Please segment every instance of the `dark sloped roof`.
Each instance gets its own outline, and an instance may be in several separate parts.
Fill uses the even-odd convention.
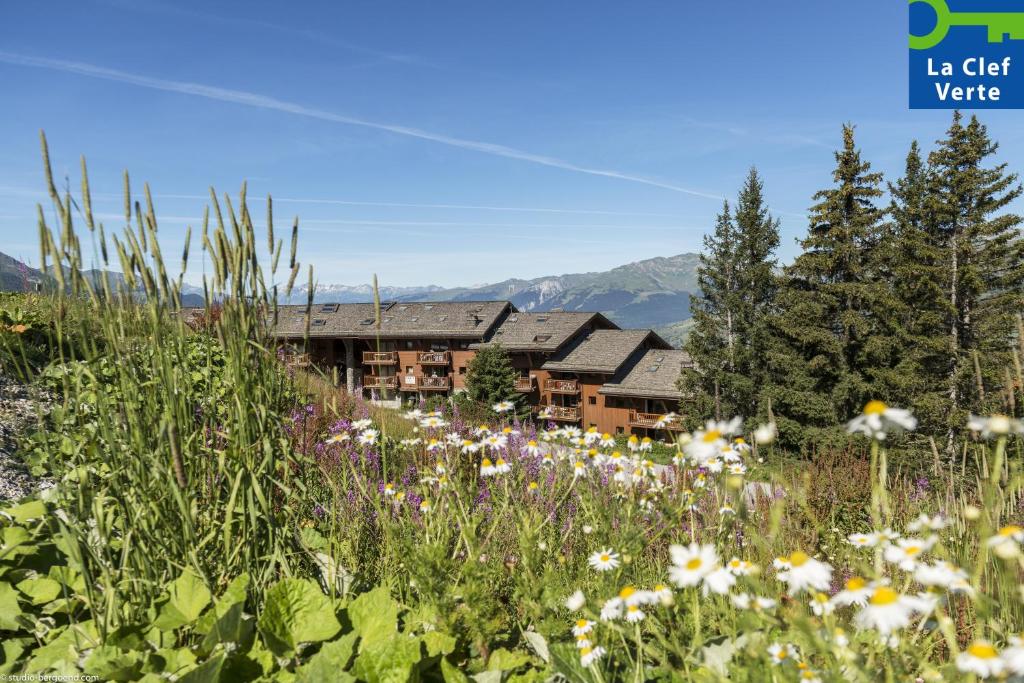
[[[382,303],[379,336],[385,338],[421,337],[428,336],[454,338],[484,339],[506,311],[513,308],[509,302],[500,301],[474,302],[416,302]],[[337,304],[318,303],[311,308],[310,337],[335,337],[374,338],[378,336],[375,320],[375,308],[373,303]],[[278,337],[294,338],[304,336],[306,324],[306,306],[279,306],[278,323],[273,332]]]
[[[653,346],[669,349],[670,345],[650,330],[595,330],[575,344],[559,353],[554,358],[543,365],[542,369],[546,370],[570,372],[591,372],[613,374],[647,341]]]
[[[677,382],[684,367],[693,367],[692,359],[687,352],[679,350],[652,349],[647,351],[636,363],[624,368],[609,382],[603,385],[599,390],[600,394],[657,398],[678,399],[682,398],[677,386]]]
[[[555,352],[576,335],[590,322],[597,328],[617,329],[617,326],[600,313],[552,311],[548,312],[523,313],[519,312],[510,313],[486,342],[473,344],[470,348],[481,348],[494,344],[499,344],[504,348],[511,351],[524,351]]]

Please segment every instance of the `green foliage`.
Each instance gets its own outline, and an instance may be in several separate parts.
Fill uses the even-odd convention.
[[[509,353],[498,344],[492,344],[478,351],[470,361],[467,367],[466,384],[469,396],[475,402],[490,407],[501,402],[511,402],[518,413],[523,407],[523,397],[515,390],[515,380],[519,375],[513,367]]]
[[[705,236],[705,249],[698,272],[701,295],[690,298],[694,324],[685,347],[695,362],[695,369],[684,371],[680,384],[683,395],[687,397],[686,414],[692,418],[757,414],[759,391],[763,384],[766,355],[765,321],[776,293],[774,252],[779,244],[779,222],[769,214],[763,192],[763,184],[756,170],[752,168],[738,197],[734,213],[727,201],[717,219],[714,235]]]
[[[853,126],[843,127],[843,147],[835,155],[834,186],[816,193],[817,204],[812,207],[808,234],[801,244],[803,251],[785,271],[778,301],[778,314],[771,319],[772,349],[769,366],[773,379],[765,393],[778,420],[782,434],[791,444],[807,440],[808,435],[819,436],[819,430],[854,416],[872,395],[870,372],[875,365],[867,350],[876,328],[872,309],[885,287],[871,267],[872,255],[880,239],[882,212],[874,203],[881,194],[882,175],[871,171],[869,162],[863,161],[855,143]]]

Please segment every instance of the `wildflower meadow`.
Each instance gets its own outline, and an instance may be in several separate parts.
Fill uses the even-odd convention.
[[[54,401],[19,445],[25,464],[52,485],[0,509],[0,675],[73,676],[122,681],[641,681],[929,681],[1024,680],[1024,516],[1021,503],[1022,422],[1008,415],[971,415],[956,433],[955,457],[920,448],[914,413],[873,399],[840,424],[845,440],[809,456],[784,449],[774,416],[701,416],[693,430],[666,444],[554,424],[542,414],[522,418],[510,402],[483,406],[471,414],[457,403],[383,409],[279,361],[271,334],[277,298],[303,274],[295,258],[297,223],[288,237],[256,235],[243,190],[237,200],[213,194],[195,248],[181,253],[180,273],[199,250],[207,264],[208,311],[197,320],[182,317],[177,259],[161,252],[158,220],[147,186],[137,202],[125,177],[125,229],[114,234],[93,219],[84,160],[81,192],[74,201],[53,184],[43,145],[56,226],[40,209],[41,250],[60,282],[53,291],[21,296],[10,308],[28,312],[0,329],[0,363]],[[125,276],[117,282],[85,267],[87,245]]]

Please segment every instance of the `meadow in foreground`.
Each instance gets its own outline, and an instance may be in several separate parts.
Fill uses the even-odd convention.
[[[702,680],[763,681],[970,680],[1024,676],[1020,489],[1021,423],[1003,416],[973,418],[964,428],[964,457],[910,470],[912,414],[873,401],[848,423],[848,446],[796,463],[775,448],[775,425],[711,420],[680,440],[671,464],[650,461],[651,442],[632,440],[622,447],[606,434],[517,421],[503,404],[488,406],[491,418],[469,422],[457,408],[412,408],[399,417],[342,394],[322,393],[310,403],[307,380],[282,368],[268,335],[277,293],[264,279],[248,206],[213,199],[213,226],[202,226],[203,251],[215,271],[207,287],[221,304],[190,326],[177,314],[180,278],[169,277],[160,253],[155,210],[126,199],[128,229],[111,243],[89,213],[88,184],[82,183],[86,225],[103,256],[114,254],[127,279],[124,289],[85,274],[69,201],[49,182],[62,230],[41,232],[44,254],[64,267],[58,293],[21,300],[0,333],[5,372],[21,372],[58,399],[21,452],[36,472],[52,475],[57,485],[0,511],[0,674],[90,674],[108,680],[310,680],[581,681]],[[283,249],[271,230],[266,246],[272,279]],[[292,246],[289,285],[299,273]]]

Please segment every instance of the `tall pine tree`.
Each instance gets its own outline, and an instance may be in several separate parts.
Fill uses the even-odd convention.
[[[771,320],[770,382],[765,385],[764,395],[771,400],[782,434],[793,442],[803,441],[857,413],[870,396],[870,366],[869,341],[875,329],[871,306],[881,297],[883,288],[869,266],[879,241],[883,213],[874,203],[881,195],[882,174],[873,172],[856,147],[852,125],[843,127],[843,147],[835,155],[834,186],[816,193],[807,237],[801,242],[803,253],[786,269],[779,297],[779,312]]]
[[[889,403],[911,408],[919,420],[919,433],[933,435],[944,428],[949,410],[946,376],[948,343],[945,327],[948,311],[944,282],[946,276],[943,241],[929,207],[928,194],[933,182],[932,173],[922,157],[916,140],[907,155],[904,176],[888,186],[891,199],[889,210],[890,220],[886,223],[872,266],[879,281],[888,285],[874,305],[878,328],[869,345],[873,396]]]
[[[1016,174],[1008,173],[1005,162],[988,167],[989,159],[998,151],[998,144],[990,139],[986,128],[974,116],[965,127],[961,114],[956,112],[946,135],[929,157],[932,174],[926,205],[941,240],[946,308],[945,331],[948,340],[945,385],[950,406],[948,431],[950,444],[955,429],[962,425],[968,411],[986,409],[983,393],[985,386],[996,387],[1001,384],[1016,330],[1014,320],[1024,307],[1024,242],[1019,229],[1022,220],[1017,214],[1000,212],[1023,193]],[[975,362],[981,369],[981,378],[976,377]]]
[[[779,245],[778,221],[769,214],[763,194],[763,184],[755,168],[751,170],[738,196],[734,213],[726,201],[716,221],[715,233],[705,237],[705,248],[697,274],[702,295],[690,297],[694,323],[686,347],[696,363],[696,369],[686,371],[680,381],[684,395],[691,398],[686,413],[698,419],[708,416],[754,415],[758,410],[757,400],[763,376],[765,350],[762,338],[766,317],[774,297],[775,251]]]

